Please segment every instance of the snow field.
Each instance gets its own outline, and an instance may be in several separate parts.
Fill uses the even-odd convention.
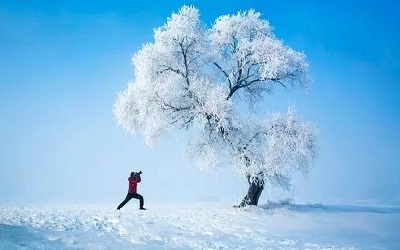
[[[0,249],[163,249],[400,249],[400,208],[396,207],[319,206],[311,205],[280,205],[272,204],[262,206],[237,209],[227,206],[212,204],[201,204],[182,206],[158,206],[146,211],[139,211],[130,203],[119,212],[110,207],[80,206],[60,207],[0,207]]]

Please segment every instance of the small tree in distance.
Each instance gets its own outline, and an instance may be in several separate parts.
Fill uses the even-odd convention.
[[[248,180],[249,189],[240,206],[257,205],[266,181],[286,189],[290,188],[291,175],[296,171],[307,173],[317,156],[318,150],[315,128],[311,123],[297,118],[294,107],[289,107],[286,114],[275,113],[263,121],[249,118],[249,114],[254,113],[254,108],[250,108],[243,112],[243,103],[253,107],[267,95],[272,93],[275,87],[282,87],[288,90],[296,85],[306,89],[309,83],[308,65],[304,54],[295,51],[275,37],[268,22],[260,18],[260,13],[251,10],[233,15],[225,15],[218,17],[212,27],[208,28],[199,20],[199,12],[195,7],[183,6],[178,13],[173,13],[164,25],[154,30],[154,41],[143,46],[132,58],[136,80],[129,83],[127,89],[119,94],[114,105],[114,114],[119,124],[127,131],[133,134],[140,130],[148,144],[154,144],[163,133],[169,130],[194,129],[196,136],[189,144],[191,155],[200,168],[214,168],[229,164]]]

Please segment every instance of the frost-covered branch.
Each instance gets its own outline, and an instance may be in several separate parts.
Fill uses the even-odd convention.
[[[295,171],[307,172],[317,155],[318,150],[314,125],[296,118],[295,110],[290,107],[286,114],[276,114],[263,121],[246,119],[239,110],[240,102],[254,103],[262,100],[265,95],[272,92],[272,88],[279,85],[287,89],[291,86],[307,87],[309,82],[307,61],[304,54],[296,51],[286,45],[274,35],[268,21],[262,19],[261,14],[253,10],[218,17],[212,26],[208,27],[199,20],[199,11],[191,6],[183,6],[177,13],[173,13],[161,27],[154,29],[154,40],[144,45],[132,58],[135,76],[134,81],[128,84],[127,89],[119,94],[114,105],[114,114],[118,124],[131,133],[139,132],[143,134],[148,144],[154,144],[160,136],[170,130],[193,129],[198,132],[198,136],[191,142],[191,150],[193,157],[202,168],[215,168],[221,166],[231,165],[244,176],[248,176],[251,183],[256,182],[262,186],[265,180],[280,186],[288,186],[290,182],[290,174]]]

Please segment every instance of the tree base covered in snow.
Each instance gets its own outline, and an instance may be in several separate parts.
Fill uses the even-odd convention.
[[[79,206],[59,207],[16,207],[6,206],[0,207],[0,249],[68,249],[72,248],[89,249],[170,249],[336,249],[400,249],[400,224],[400,207],[304,204],[304,205],[285,203],[270,203],[257,207],[234,208],[215,204],[194,204],[183,206],[159,206],[143,212],[129,204],[120,211],[116,211],[114,207]]]

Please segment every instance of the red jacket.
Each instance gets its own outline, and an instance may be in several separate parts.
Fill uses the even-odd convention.
[[[141,177],[139,176],[135,176],[137,177],[130,177],[128,178],[129,184],[128,194],[129,193],[137,193],[137,183],[141,182]]]

